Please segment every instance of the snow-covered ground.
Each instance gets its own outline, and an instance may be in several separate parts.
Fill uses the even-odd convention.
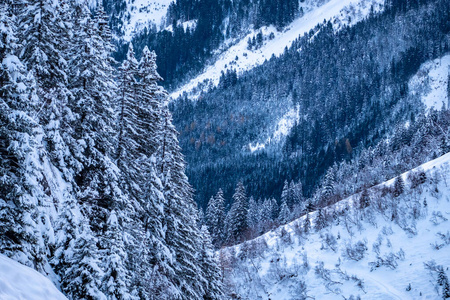
[[[2,255],[0,255],[0,299],[3,300],[68,300],[52,283],[49,279],[36,271]]]
[[[269,145],[274,142],[276,143],[280,142],[283,138],[287,136],[292,128],[295,124],[295,123],[299,121],[300,117],[300,106],[291,109],[281,118],[278,121],[272,136],[268,137],[264,142],[259,142],[251,143],[247,146],[252,153],[256,151],[265,149]]]
[[[427,178],[426,182],[412,189],[407,178],[408,172],[402,175],[407,185],[403,194],[396,198],[390,194],[382,195],[381,188],[392,186],[394,180],[387,181],[370,190],[371,200],[370,206],[365,210],[354,209],[355,203],[361,195],[355,195],[339,202],[325,210],[338,213],[329,219],[332,224],[318,231],[314,228],[317,212],[310,213],[312,228],[307,236],[299,230],[305,222],[305,216],[245,244],[238,245],[221,251],[222,266],[231,266],[224,281],[244,299],[305,299],[300,296],[307,296],[313,299],[346,299],[359,296],[364,299],[442,299],[443,287],[438,285],[438,268],[427,268],[426,264],[433,266],[442,266],[443,273],[449,278],[450,256],[450,153],[423,165],[414,171],[424,170]],[[348,249],[354,249],[358,242],[362,245],[361,256],[356,259],[349,258]],[[397,213],[397,221],[392,221],[394,208]],[[330,243],[325,242],[328,235]]]
[[[128,41],[132,38],[135,33],[139,32],[143,29],[150,24],[155,24],[157,29],[161,29],[164,24],[162,24],[166,15],[168,8],[170,4],[174,0],[127,0],[127,8],[126,19],[129,14],[129,20],[124,22],[124,39]]]
[[[448,97],[448,79],[450,72],[450,55],[447,55],[440,58],[422,64],[419,70],[411,79],[409,83],[409,90],[411,94],[420,96],[428,111],[431,107],[437,110],[441,110],[445,104],[446,108],[450,104]]]
[[[266,39],[262,47],[256,50],[247,50],[248,38],[253,38],[259,31],[251,30],[249,34],[236,42],[224,52],[220,54],[217,60],[211,65],[206,67],[203,73],[193,79],[170,95],[172,99],[176,99],[185,92],[189,94],[199,84],[209,80],[216,86],[219,82],[221,72],[230,69],[235,69],[239,74],[263,63],[266,59],[270,59],[273,55],[277,56],[281,55],[286,47],[290,47],[293,41],[300,36],[314,28],[318,24],[326,20],[331,20],[336,28],[340,28],[343,24],[353,24],[361,20],[369,14],[372,4],[375,11],[381,11],[383,0],[331,0],[320,6],[307,7],[304,15],[295,20],[280,33],[273,26],[269,27],[264,27],[260,29]],[[194,99],[200,95],[197,93],[189,96]],[[275,34],[273,39],[267,39],[271,33]]]

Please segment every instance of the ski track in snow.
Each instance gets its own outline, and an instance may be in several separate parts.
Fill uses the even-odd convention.
[[[369,279],[371,283],[375,284],[379,289],[382,294],[381,295],[379,299],[390,300],[388,299],[405,300],[404,295],[402,295],[394,288],[392,286],[382,282],[378,280],[374,278],[376,277],[365,274],[364,279]],[[390,296],[390,298],[386,298],[386,296]],[[375,299],[374,297],[371,299]]]

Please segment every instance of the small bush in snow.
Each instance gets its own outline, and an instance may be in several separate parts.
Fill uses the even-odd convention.
[[[347,259],[350,260],[358,261],[362,259],[363,258],[365,253],[368,249],[366,243],[367,245],[367,241],[358,241],[357,243],[353,245],[350,243],[348,243],[342,253],[342,256]]]
[[[432,213],[432,217],[430,219],[430,223],[431,221],[434,225],[438,225],[442,223],[443,222],[448,221],[448,219],[444,217],[440,211],[433,211]]]

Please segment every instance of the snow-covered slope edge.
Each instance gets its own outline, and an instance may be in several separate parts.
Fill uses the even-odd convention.
[[[0,255],[0,299],[5,300],[68,300],[52,283],[49,279],[36,271],[2,255]]]
[[[411,94],[419,96],[426,107],[428,111],[432,108],[440,110],[444,107],[448,107],[450,103],[448,95],[449,95],[450,61],[450,55],[447,55],[427,62],[422,64],[418,72],[413,76],[409,82],[409,90]]]
[[[450,153],[401,175],[405,183],[404,191],[397,195],[393,188],[400,185],[393,179],[368,190],[368,208],[362,209],[360,205],[361,194],[354,195],[320,211],[313,212],[256,239],[221,251],[220,256],[228,292],[239,296],[243,299],[304,299],[308,297],[319,299],[353,299],[359,297],[370,299],[441,299],[446,295],[450,296],[448,281],[450,261],[448,253],[450,245],[450,171]]]
[[[281,32],[277,31],[275,27],[264,27],[256,31],[251,29],[250,33],[238,41],[234,41],[232,46],[218,56],[217,60],[212,64],[206,67],[203,73],[199,75],[177,90],[170,95],[173,100],[186,93],[190,94],[190,98],[196,99],[202,90],[199,85],[203,85],[205,89],[209,89],[209,84],[203,84],[209,82],[216,86],[219,82],[221,72],[230,69],[234,69],[240,74],[262,64],[266,59],[270,59],[273,55],[277,56],[281,55],[286,47],[290,47],[293,41],[325,20],[331,20],[337,30],[344,24],[354,24],[361,20],[369,14],[372,6],[376,12],[382,10],[383,1],[379,0],[332,0],[330,1],[324,1],[323,5],[316,7],[312,7],[302,16],[295,20]],[[258,49],[248,50],[248,39],[254,37],[260,30],[263,34],[264,42]],[[269,38],[271,34],[273,38]]]

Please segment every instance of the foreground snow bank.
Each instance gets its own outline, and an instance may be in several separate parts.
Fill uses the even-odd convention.
[[[67,300],[67,298],[53,285],[51,281],[36,271],[12,260],[3,255],[0,255],[0,299],[5,300]]]

